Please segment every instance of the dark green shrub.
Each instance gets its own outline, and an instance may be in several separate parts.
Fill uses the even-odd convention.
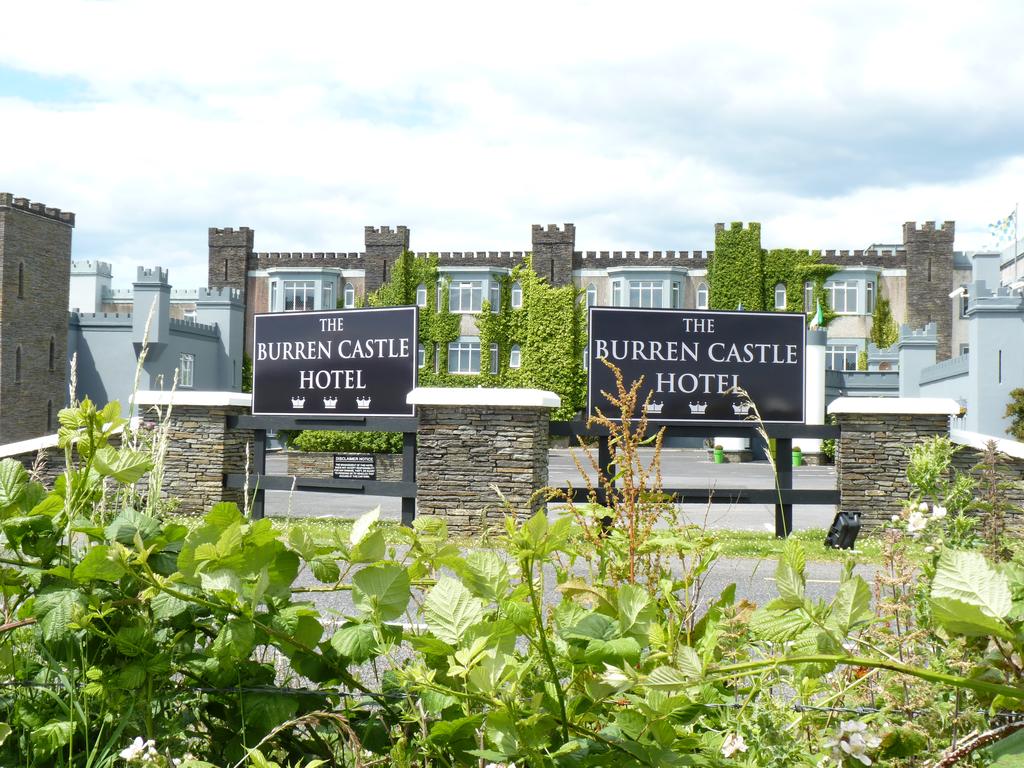
[[[289,447],[295,450],[311,452],[352,452],[375,453],[402,453],[402,434],[387,432],[347,432],[325,431],[303,431],[292,436],[288,442]]]

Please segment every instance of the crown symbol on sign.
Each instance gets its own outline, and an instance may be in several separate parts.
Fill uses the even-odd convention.
[[[742,403],[734,403],[732,406],[735,415],[741,415],[745,416],[749,414],[751,406],[751,402],[744,402]]]
[[[298,409],[304,408],[305,402],[305,396],[301,397],[292,397],[291,399],[292,407]]]
[[[371,401],[371,397],[361,398],[356,397],[356,404],[358,409],[369,409]]]
[[[337,405],[338,399],[337,397],[329,398],[331,397],[324,397],[323,400],[324,407],[328,409],[335,409]]]
[[[652,402],[647,404],[645,409],[647,413],[652,414],[660,414],[662,411],[664,403],[662,402]]]
[[[691,414],[704,415],[706,412],[708,405],[706,402],[700,403],[702,402],[693,403],[695,402],[690,402],[689,407]]]

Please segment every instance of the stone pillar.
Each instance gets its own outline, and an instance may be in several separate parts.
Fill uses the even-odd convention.
[[[417,388],[408,395],[408,402],[417,406],[419,421],[416,463],[417,516],[436,515],[446,519],[450,532],[461,535],[476,534],[487,528],[500,526],[509,512],[522,519],[532,514],[531,497],[548,482],[549,419],[551,410],[560,407],[560,398],[552,392],[531,389],[439,388]],[[495,486],[511,505],[506,509]]]
[[[162,497],[180,500],[180,514],[203,515],[215,504],[222,501],[234,501],[242,507],[242,490],[225,488],[225,474],[245,472],[246,457],[252,453],[253,434],[251,430],[227,429],[228,416],[248,414],[251,410],[251,395],[243,393],[199,391],[140,391],[135,399],[144,420],[169,419],[168,445],[164,461]]]
[[[921,439],[937,435],[949,435],[949,417],[960,412],[959,405],[950,398],[886,398],[840,397],[829,406],[829,413],[835,415],[841,430],[836,453],[837,481],[840,492],[840,511],[860,514],[862,530],[868,532],[877,528],[895,514],[899,514],[911,490],[905,473],[908,465],[907,450]]]

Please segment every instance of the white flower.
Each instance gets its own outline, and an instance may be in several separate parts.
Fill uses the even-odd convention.
[[[928,512],[929,508],[929,506],[927,502],[921,501],[918,506],[918,510],[922,512]]]
[[[737,752],[746,752],[748,748],[741,734],[731,733],[726,736],[721,749],[723,757],[729,758]]]
[[[881,742],[879,738],[866,732],[867,726],[862,722],[852,720],[841,722],[839,732],[838,739],[827,742],[825,746],[832,749],[833,756],[841,765],[844,754],[858,761],[867,767],[873,764],[866,751],[877,748]]]
[[[930,545],[924,548],[924,552],[930,554],[934,553],[935,551],[935,547]]]
[[[944,518],[947,514],[947,510],[945,507],[938,505],[934,505],[932,513],[932,519],[939,519]]]
[[[891,522],[895,523],[900,521],[900,516],[898,515],[892,515],[891,518]]]
[[[146,744],[141,737],[136,737],[134,741],[126,748],[119,753],[119,757],[131,763],[145,751]]]
[[[923,531],[927,525],[928,520],[920,511],[914,510],[909,516],[907,524],[907,531],[913,534]]]

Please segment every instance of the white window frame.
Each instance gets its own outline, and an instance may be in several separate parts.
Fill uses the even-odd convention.
[[[511,308],[516,309],[522,308],[523,301],[522,288],[521,284],[518,280],[512,283],[510,291],[510,304]]]
[[[278,284],[276,280],[272,280],[270,284],[270,311],[275,312],[279,311],[277,304],[277,300]]]
[[[857,367],[857,358],[861,349],[857,344],[847,343],[841,343],[837,344],[827,344],[825,352],[825,370],[855,371]]]
[[[696,291],[696,301],[695,306],[697,309],[706,310],[709,306],[709,285],[705,282],[700,282]]]
[[[509,368],[512,369],[519,369],[521,366],[521,347],[517,344],[513,344],[510,349]]]
[[[500,312],[501,299],[500,284],[497,280],[491,280],[489,284],[489,298],[490,310],[492,313],[496,313]]]
[[[860,314],[858,307],[858,280],[838,280],[826,282],[825,289],[827,294],[829,308],[835,313],[841,315],[849,315]]]
[[[490,371],[491,375],[497,375],[499,371],[499,346],[496,342],[489,345],[490,361]]]
[[[612,306],[623,306],[623,280],[612,280]]]
[[[629,280],[629,306],[639,308],[664,308],[664,280]]]
[[[448,373],[458,375],[474,375],[480,373],[480,344],[479,339],[472,339],[461,336],[459,340],[448,344]]]
[[[283,280],[284,311],[288,312],[297,311],[310,311],[315,309],[317,290],[317,282],[313,280]]]
[[[328,281],[324,281],[322,285],[322,292],[321,290],[322,302],[321,309],[325,310],[330,309],[335,309],[334,294],[334,287],[332,282]]]
[[[426,350],[424,344],[420,343],[417,347],[417,360],[419,369],[423,369],[426,364]]]
[[[179,358],[178,387],[183,388],[194,388],[195,356],[193,353],[180,353]]]
[[[355,307],[355,288],[353,283],[346,283],[344,287],[343,296],[343,302],[344,308],[351,308]]]
[[[873,280],[867,280],[865,286],[865,314],[873,314],[875,303],[875,284]]]
[[[587,286],[586,292],[585,307],[595,306],[597,303],[597,287],[592,283]]]
[[[484,281],[480,280],[458,280],[449,282],[449,312],[461,314],[475,314],[481,311],[483,297]]]
[[[774,292],[774,308],[777,310],[785,310],[787,305],[787,292],[785,283],[780,282],[775,285]]]
[[[427,290],[425,285],[422,283],[416,287],[415,300],[416,306],[423,308],[427,307]]]
[[[804,305],[805,313],[810,313],[815,310],[814,301],[814,292],[813,290],[814,286],[812,281],[805,281],[804,286]]]
[[[682,287],[680,281],[671,281],[671,308],[682,308]]]

